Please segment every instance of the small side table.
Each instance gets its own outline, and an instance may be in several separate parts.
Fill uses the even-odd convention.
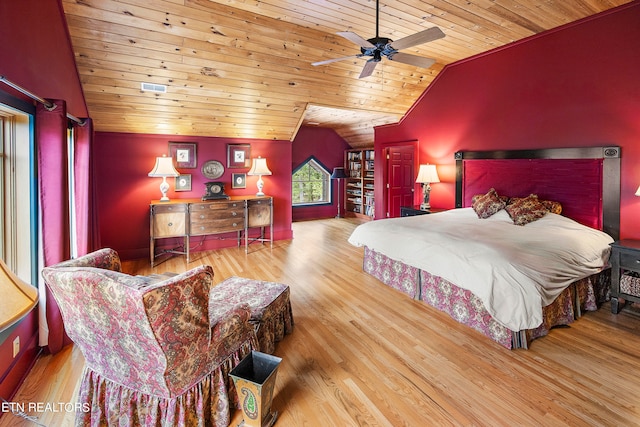
[[[610,260],[612,268],[611,275],[611,310],[613,314],[618,314],[621,308],[629,301],[638,303],[640,300],[640,295],[636,295],[624,292],[620,290],[621,271],[631,271],[640,273],[640,240],[624,239],[615,242],[611,244],[611,253]],[[620,305],[619,297],[625,301]]]
[[[400,216],[402,217],[422,215],[433,213],[441,212],[447,210],[445,209],[432,208],[427,211],[420,210],[420,205],[415,205],[413,206],[406,206],[400,207]]]

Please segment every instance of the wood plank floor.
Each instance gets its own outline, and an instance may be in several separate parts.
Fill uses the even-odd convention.
[[[362,249],[350,246],[346,240],[358,221],[349,218],[293,223],[294,240],[274,242],[274,249],[254,243],[247,255],[239,248],[197,253],[189,266],[182,257],[170,259],[151,270],[147,260],[125,262],[123,268],[128,273],[145,274],[169,271],[180,272],[201,263],[212,264],[217,283],[233,275],[286,283],[290,286],[295,322],[294,332],[277,345],[275,353],[284,359],[278,372],[273,407],[279,411],[277,426],[632,426],[640,421],[640,379],[633,374],[640,372],[640,316],[626,309],[619,315],[611,315],[608,304],[596,313],[589,313],[568,328],[556,329],[548,336],[533,342],[530,350],[507,350],[423,303],[412,300],[362,272]],[[82,355],[71,346],[58,355],[41,357],[13,402],[74,402],[75,387],[83,365]],[[71,414],[49,412],[35,414],[42,425],[53,426],[72,425]],[[6,414],[0,420],[0,426],[36,425]],[[236,426],[242,419],[238,410],[231,423]]]

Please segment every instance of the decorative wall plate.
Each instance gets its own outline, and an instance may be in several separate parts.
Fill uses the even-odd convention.
[[[216,179],[222,176],[224,172],[225,168],[221,162],[215,160],[211,160],[204,163],[201,169],[202,174],[209,179]]]

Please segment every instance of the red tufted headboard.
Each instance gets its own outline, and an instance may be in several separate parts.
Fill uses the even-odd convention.
[[[456,207],[466,207],[471,205],[471,197],[476,194],[484,194],[493,186],[500,195],[521,197],[536,193],[541,199],[559,201],[563,207],[563,214],[585,225],[605,231],[616,240],[619,235],[620,173],[620,147],[588,147],[582,148],[498,151],[469,151],[456,153]]]

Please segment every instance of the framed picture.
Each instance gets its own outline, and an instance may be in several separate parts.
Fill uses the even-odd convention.
[[[251,148],[250,144],[227,144],[228,151],[227,168],[247,168],[251,166],[250,149]]]
[[[232,188],[236,189],[234,188],[242,189],[246,188],[246,174],[244,173],[232,173]]]
[[[173,158],[174,162],[174,166],[177,168],[196,168],[197,164],[196,151],[196,143],[191,143],[169,142],[169,156]]]
[[[191,191],[192,187],[192,185],[191,174],[184,174],[177,176],[175,179],[175,191]]]

